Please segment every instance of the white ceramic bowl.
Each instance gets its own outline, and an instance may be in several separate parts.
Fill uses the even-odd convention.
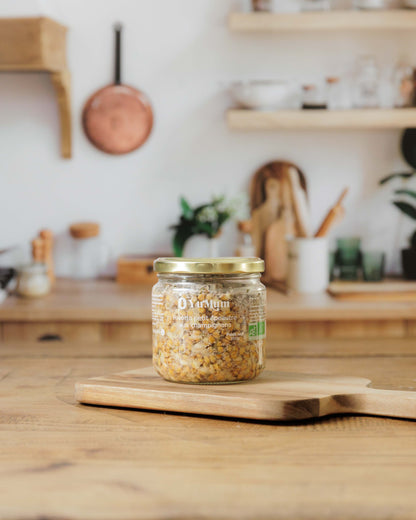
[[[235,102],[242,107],[255,110],[282,109],[293,107],[294,89],[288,82],[282,81],[255,80],[253,81],[246,81],[236,82],[231,85],[231,94]]]

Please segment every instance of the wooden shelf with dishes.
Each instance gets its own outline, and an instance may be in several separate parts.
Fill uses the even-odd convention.
[[[291,110],[263,111],[244,109],[229,109],[226,115],[228,127],[232,130],[248,131],[257,130],[265,130],[338,129],[402,129],[416,126],[416,108],[395,109],[363,109],[341,110]]]
[[[323,31],[358,30],[416,30],[416,10],[403,10],[369,11],[334,11],[287,13],[241,12],[231,13],[228,20],[229,30],[237,32],[277,32]]]
[[[35,17],[31,18],[0,18],[0,72],[44,72],[49,74],[56,94],[60,119],[61,139],[61,155],[65,158],[71,158],[71,122],[70,77],[66,59],[66,36],[67,28],[55,21],[46,17]]]

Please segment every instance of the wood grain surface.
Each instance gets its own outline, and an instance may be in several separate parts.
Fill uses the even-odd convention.
[[[307,12],[295,13],[266,13],[235,12],[230,14],[228,22],[230,31],[255,32],[274,32],[279,33],[309,31],[331,31],[349,30],[353,31],[360,30],[377,30],[381,31],[392,30],[413,30],[416,25],[416,13],[411,10],[387,10],[383,11],[373,10],[366,11],[342,10]]]
[[[119,323],[128,322],[149,323],[151,319],[151,286],[123,286],[109,280],[79,282],[72,280],[58,279],[52,293],[43,298],[30,301],[10,295],[0,307],[0,322],[73,322],[110,322]],[[310,295],[290,294],[286,296],[274,290],[267,290],[267,319],[271,322],[325,321],[378,320],[416,320],[416,302],[405,302],[393,304],[386,302],[374,302],[366,303],[337,301],[325,293]]]
[[[150,349],[148,343],[133,345],[120,343],[86,346],[75,343],[43,344],[5,343],[0,346],[0,517],[8,520],[49,518],[73,520],[106,519],[268,519],[371,520],[414,519],[416,504],[414,485],[416,461],[415,422],[363,416],[336,417],[293,424],[268,423],[111,409],[77,405],[73,394],[74,382],[100,374],[132,370],[150,365]],[[415,340],[281,341],[270,345],[268,369],[286,372],[305,372],[330,375],[347,373],[357,377],[370,377],[374,387],[410,391],[415,389],[416,359]]]
[[[294,421],[322,417],[335,414],[363,414],[416,419],[416,392],[377,390],[368,387],[371,381],[367,379],[348,376],[320,376],[312,374],[287,373],[267,370],[254,380],[238,384],[220,385],[195,385],[171,383],[162,379],[152,367],[94,378],[75,383],[75,397],[80,403],[96,405],[160,411],[164,411],[271,421]]]

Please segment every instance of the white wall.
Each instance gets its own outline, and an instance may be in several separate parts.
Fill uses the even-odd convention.
[[[104,236],[112,244],[114,255],[128,252],[147,253],[169,249],[171,235],[167,228],[178,218],[178,198],[182,193],[195,203],[207,200],[213,194],[225,193],[232,195],[246,188],[254,170],[269,159],[290,159],[307,172],[314,223],[318,222],[345,185],[352,186],[347,203],[348,217],[336,233],[361,233],[367,237],[377,237],[378,243],[387,247],[394,237],[398,216],[388,203],[391,188],[379,191],[377,180],[393,170],[405,168],[399,156],[399,131],[230,133],[224,123],[224,111],[230,101],[220,82],[240,78],[294,78],[304,81],[350,69],[357,53],[375,53],[382,64],[394,63],[399,56],[407,56],[416,63],[416,34],[395,32],[383,34],[237,35],[227,32],[225,21],[233,2],[229,0],[45,0],[0,0],[0,16],[27,15],[42,12],[56,17],[69,26],[69,61],[73,79],[74,158],[67,162],[59,157],[58,119],[54,95],[47,76],[39,74],[0,74],[0,81],[0,223],[0,248],[16,242],[27,243],[41,227],[49,226],[57,233],[63,233],[72,221],[92,219],[102,222]],[[93,91],[112,80],[113,39],[112,24],[118,20],[125,24],[124,80],[148,93],[156,112],[156,125],[152,139],[140,151],[121,157],[113,157],[95,150],[81,133],[80,118],[83,103]],[[232,225],[223,238],[222,253],[232,253],[229,238],[235,234]]]

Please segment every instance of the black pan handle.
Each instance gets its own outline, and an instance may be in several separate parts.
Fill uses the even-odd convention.
[[[118,23],[114,25],[115,37],[115,73],[114,82],[117,86],[121,84],[121,42],[122,24]]]

